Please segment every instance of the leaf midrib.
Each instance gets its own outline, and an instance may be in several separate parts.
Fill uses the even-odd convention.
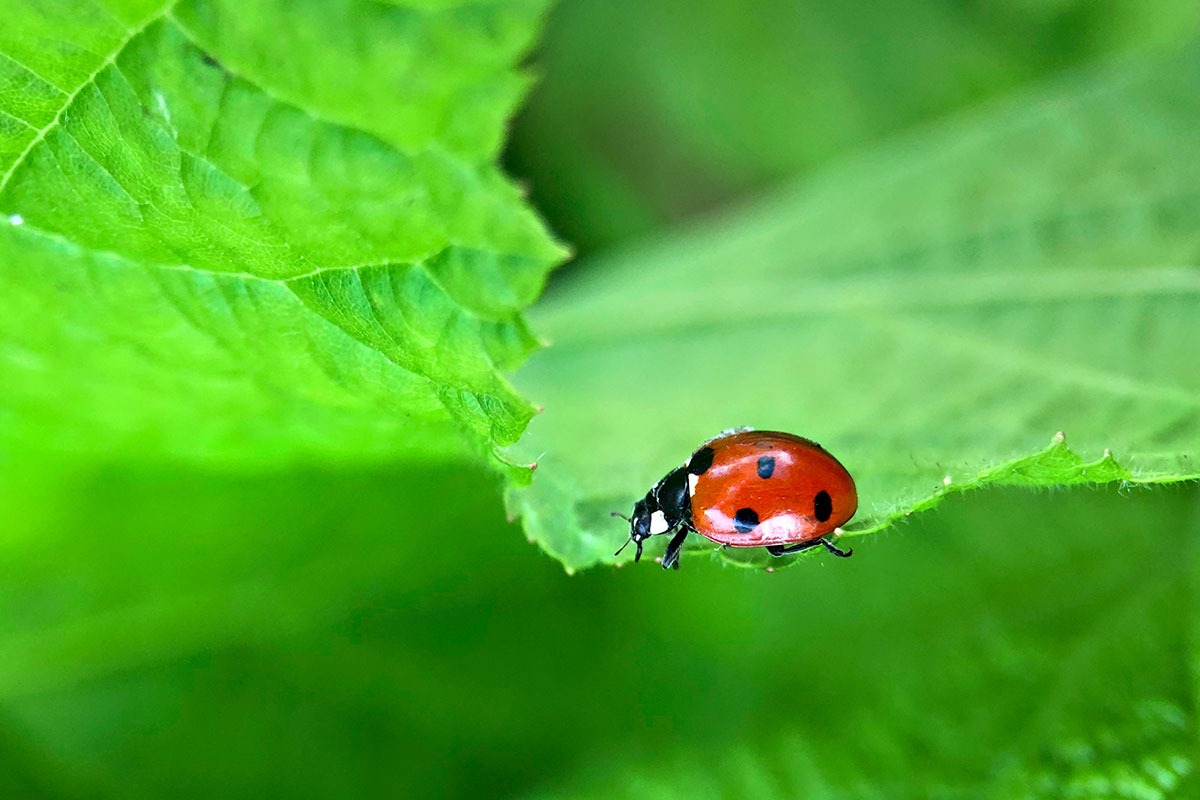
[[[284,287],[312,313],[323,321],[354,337],[351,333],[327,318],[314,311],[294,289],[293,283],[323,274],[345,272],[361,276],[361,270],[391,267],[403,267],[422,270],[428,279],[449,297],[453,299],[454,295],[423,262],[397,259],[356,264],[319,267],[309,272],[287,277],[273,278],[242,271],[226,271],[210,270],[183,263],[169,264],[136,260],[118,252],[85,247],[61,235],[22,222],[20,227],[22,231],[40,236],[69,249],[87,253],[95,258],[120,262],[131,267],[168,272],[189,272],[214,278],[225,278],[274,284]],[[469,306],[453,300],[461,313],[484,324],[511,322],[512,318],[504,315],[488,316]],[[397,364],[388,357],[395,366],[434,382],[432,378]],[[431,259],[456,245],[451,244],[426,258]],[[500,371],[488,354],[483,352],[495,370]]]

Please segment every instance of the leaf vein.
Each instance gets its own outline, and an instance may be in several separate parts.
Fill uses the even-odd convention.
[[[178,0],[168,0],[160,9],[150,15],[138,25],[128,29],[128,33],[91,73],[68,95],[51,120],[37,132],[35,136],[20,153],[0,179],[0,194],[2,194],[17,171],[25,162],[32,150],[44,141],[49,133],[61,125],[65,113],[85,88],[94,84],[99,75],[114,64],[130,43],[154,23],[167,15]]]
[[[108,177],[111,186],[119,190],[131,204],[138,209],[139,215],[144,217],[141,213],[142,204],[101,160],[89,150],[84,141],[80,140],[67,126],[60,129],[60,134],[70,139],[84,156],[95,165],[98,170]]]
[[[12,57],[11,55],[0,51],[0,58],[14,65],[35,78],[42,83],[52,88],[64,96],[68,95],[68,91],[39,73],[29,65]]]
[[[1101,369],[1085,364],[1067,361],[1059,357],[1037,352],[1031,348],[1020,348],[969,335],[951,326],[941,327],[907,316],[890,318],[898,327],[927,340],[933,340],[944,345],[952,342],[969,349],[971,355],[1017,371],[1036,374],[1051,380],[1071,382],[1089,389],[1114,395],[1154,398],[1192,407],[1200,407],[1200,395],[1181,388],[1153,383],[1124,374]]]
[[[10,119],[30,130],[35,131],[37,130],[30,122],[15,116],[0,109],[0,119]]]

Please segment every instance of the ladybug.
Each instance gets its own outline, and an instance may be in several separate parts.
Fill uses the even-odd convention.
[[[635,562],[641,559],[644,541],[651,536],[674,533],[661,560],[664,568],[678,568],[681,548],[689,532],[695,532],[714,542],[730,547],[765,547],[772,556],[781,556],[821,546],[838,557],[850,557],[852,550],[841,550],[825,537],[853,517],[857,509],[857,491],[852,477],[837,459],[813,441],[784,432],[737,429],[725,432],[699,446],[685,463],[658,481],[644,497],[634,504],[632,518],[613,512],[630,523],[629,538],[616,555],[632,541],[636,547]]]

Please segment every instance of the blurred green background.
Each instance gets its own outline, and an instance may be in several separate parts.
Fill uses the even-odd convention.
[[[448,466],[437,471],[311,472],[242,480],[192,474],[82,474],[63,484],[37,518],[15,516],[21,539],[5,555],[0,794],[7,797],[415,796],[764,797],[1195,797],[1195,657],[1196,491],[1189,489],[1041,493],[1006,491],[962,498],[898,531],[857,544],[851,560],[814,559],[774,575],[721,567],[694,557],[677,573],[665,574],[653,564],[568,575],[504,523],[499,503],[480,490],[489,476]],[[30,506],[28,497],[5,495],[6,520]]]
[[[0,797],[92,798],[187,797],[1198,797],[1196,584],[1200,499],[1195,487],[1038,493],[999,490],[961,497],[897,530],[860,542],[850,562],[815,559],[771,576],[692,558],[679,573],[664,574],[651,564],[568,575],[505,522],[497,478],[464,464],[297,468],[284,474],[229,474],[170,464],[63,469],[52,462],[6,469],[0,499],[7,540],[0,554]],[[1180,45],[1195,32],[1194,3],[1120,0],[1000,3],[570,2],[555,9],[533,63],[542,80],[514,125],[507,163],[557,232],[584,256],[666,230],[811,171],[846,153],[1096,61]],[[566,282],[589,265],[584,257],[554,278]]]
[[[584,254],[659,230],[804,176],[833,159],[1028,86],[1040,84],[1080,66],[1178,46],[1195,36],[1198,11],[1188,0],[1020,0],[921,0],[915,3],[881,0],[823,3],[812,0],[684,0],[585,2],[559,2],[532,63],[543,78],[515,124],[509,150],[510,169],[530,183],[532,200],[559,234]]]

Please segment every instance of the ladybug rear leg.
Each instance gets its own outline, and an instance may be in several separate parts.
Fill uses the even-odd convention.
[[[819,546],[824,546],[828,551],[837,556],[844,558],[849,557],[853,554],[853,549],[842,550],[834,545],[824,537],[813,541],[788,546],[778,545],[767,546],[766,548],[772,556],[779,557],[788,554],[792,554],[804,551]]]
[[[679,562],[680,552],[689,531],[688,527],[684,526],[676,533],[667,546],[662,559],[662,565],[664,569],[679,569]]]

